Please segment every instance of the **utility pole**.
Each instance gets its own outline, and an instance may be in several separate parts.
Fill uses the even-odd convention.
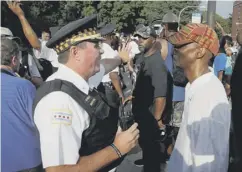
[[[207,4],[207,22],[210,27],[214,29],[215,28],[216,20],[215,22],[216,7],[216,1],[208,1]]]

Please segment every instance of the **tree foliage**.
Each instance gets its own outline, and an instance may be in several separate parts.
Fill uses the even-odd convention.
[[[143,1],[138,1],[23,1],[22,4],[23,9],[28,20],[33,27],[39,36],[41,30],[54,26],[65,24],[69,22],[95,13],[98,14],[98,23],[106,24],[110,22],[116,24],[117,30],[127,32],[133,32],[135,28],[139,23],[149,24],[155,19],[161,19],[168,11],[172,11],[174,13],[178,16],[180,11],[187,6],[198,6],[201,1]],[[8,27],[12,30],[14,34],[18,36],[23,37],[23,33],[20,33],[21,29],[19,29],[21,26],[17,18],[8,8],[5,2],[1,1],[2,7],[1,13],[2,15],[2,26]],[[191,19],[192,14],[197,8],[188,8],[182,12],[181,19],[182,24],[188,23]]]
[[[230,16],[226,19],[217,14],[215,14],[215,21],[219,23],[223,28],[226,33],[229,34],[231,33],[232,25],[232,17],[231,13]],[[217,33],[219,38],[221,38],[222,34],[220,30],[217,28],[215,28],[215,30]],[[205,23],[207,19],[207,14],[206,10],[203,14],[203,20],[204,18],[203,22]]]

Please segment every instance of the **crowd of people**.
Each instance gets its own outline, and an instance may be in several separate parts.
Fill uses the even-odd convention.
[[[162,165],[167,164],[166,172],[238,172],[242,169],[241,165],[242,151],[240,147],[242,143],[241,130],[241,84],[240,75],[242,68],[242,30],[237,36],[236,41],[226,34],[218,22],[217,27],[224,33],[220,41],[214,29],[205,24],[199,24],[189,23],[179,29],[177,16],[170,12],[163,17],[162,24],[163,28],[158,31],[153,27],[140,24],[132,34],[125,36],[115,31],[115,25],[110,23],[104,26],[95,26],[96,15],[89,16],[72,22],[62,27],[56,27],[53,32],[44,30],[39,39],[24,14],[19,2],[8,1],[8,7],[19,18],[23,32],[32,48],[22,47],[20,38],[14,36],[8,28],[1,27],[1,123],[2,127],[1,162],[1,171],[6,172],[43,172],[62,172],[66,171],[79,172],[114,172],[129,152],[138,145],[142,150],[142,158],[133,162],[137,166],[143,166],[143,172],[162,172]]]

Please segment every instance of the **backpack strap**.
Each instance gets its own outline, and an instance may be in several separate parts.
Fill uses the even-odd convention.
[[[100,110],[105,102],[100,99],[99,99],[96,97],[87,95],[80,90],[73,84],[67,81],[62,80],[58,79],[54,79],[56,80],[48,81],[42,85],[41,85],[37,91],[33,106],[33,111],[34,111],[39,101],[47,95],[51,93],[51,92],[60,91],[61,91],[67,94],[73,98],[89,115],[92,115],[96,113],[96,111]]]

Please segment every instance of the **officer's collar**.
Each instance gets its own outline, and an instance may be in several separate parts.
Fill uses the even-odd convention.
[[[62,64],[61,65],[60,63],[59,68],[57,72],[60,77],[62,78],[59,78],[67,81],[68,81],[72,83],[79,89],[83,92],[87,94],[88,94],[89,88],[90,88],[87,82],[78,74],[70,68]]]

